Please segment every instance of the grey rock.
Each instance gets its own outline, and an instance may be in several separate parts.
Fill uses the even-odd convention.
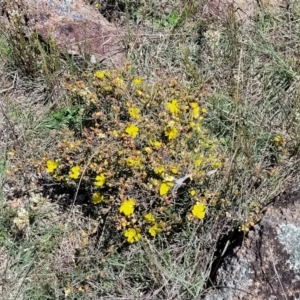
[[[209,300],[256,300],[273,299],[275,300],[300,299],[300,190],[283,195],[277,199],[273,205],[268,208],[260,223],[255,226],[244,239],[241,247],[235,250],[233,254],[225,259],[218,271],[216,277],[215,288],[210,290],[204,299]]]

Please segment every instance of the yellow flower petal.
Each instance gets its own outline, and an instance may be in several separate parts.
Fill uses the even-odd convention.
[[[138,241],[141,239],[141,232],[140,234],[141,230],[138,228],[129,228],[124,231],[124,235],[127,239],[128,242],[131,243]]]
[[[191,191],[190,189],[190,195],[193,196],[197,193],[196,192],[193,188]]]
[[[96,176],[95,181],[94,185],[95,183],[95,185],[100,187],[104,185],[106,178],[104,174],[103,173],[101,174]]]
[[[152,146],[157,149],[159,149],[161,147],[162,143],[158,141],[154,141],[150,140],[150,142],[151,146]]]
[[[49,173],[50,173],[54,172],[57,167],[58,167],[58,163],[52,160],[48,160],[46,163],[47,167],[46,168]]]
[[[150,212],[149,212],[145,214],[144,217],[145,220],[150,223],[154,223],[155,221],[156,220],[154,215]]]
[[[134,199],[130,198],[132,199],[129,199],[123,202],[120,207],[119,212],[125,214],[123,215],[128,216],[132,214],[133,214],[134,210],[134,207],[136,203]]]
[[[175,181],[175,177],[171,175],[167,174],[163,174],[165,175],[163,177],[164,181],[168,182],[172,182]]]
[[[193,206],[192,211],[193,216],[199,219],[203,219],[205,216],[206,210],[206,206],[202,203],[198,203]]]
[[[154,169],[154,173],[160,175],[165,172],[165,168],[162,166]]]
[[[139,108],[131,107],[130,107],[128,111],[130,116],[135,119],[139,119],[141,117],[140,110]]]
[[[127,166],[132,167],[140,167],[141,165],[141,159],[139,158],[128,158],[126,161]]]
[[[95,205],[100,203],[104,200],[104,196],[99,193],[100,192],[95,192],[92,196],[92,203],[95,204]]]
[[[175,168],[175,167],[171,169],[171,172],[174,174],[178,174],[178,172],[179,172],[177,168]]]
[[[219,168],[222,164],[221,162],[217,161],[216,161],[212,164],[212,168],[215,169]]]
[[[170,189],[173,185],[173,183],[171,182],[163,182],[160,186],[160,190],[159,192],[161,196],[166,195],[169,191]]]
[[[150,227],[148,231],[152,237],[155,237],[161,230],[161,228],[156,224],[154,225],[151,227]]]
[[[105,75],[106,74],[102,71],[96,71],[95,76],[95,77],[99,79],[103,79]]]
[[[75,166],[73,167],[72,167],[69,173],[69,177],[73,179],[77,179],[80,175],[81,170],[80,166]]]
[[[132,124],[126,128],[125,131],[126,133],[134,138],[138,135],[139,129],[136,125]]]
[[[135,85],[141,85],[143,83],[143,79],[139,77],[138,77],[134,79],[133,82]]]
[[[200,111],[200,109],[198,103],[194,102],[193,102],[191,103],[190,104],[191,108],[192,106],[192,114],[193,118],[198,118]]]
[[[149,147],[145,147],[144,150],[146,153],[150,154],[154,151]]]
[[[179,111],[178,101],[175,99],[171,100],[173,101],[167,103],[167,106],[169,110],[172,114],[179,114],[180,110]]]
[[[65,288],[64,291],[64,293],[66,297],[72,293],[73,292],[73,288]]]
[[[176,138],[178,134],[178,130],[175,128],[173,127],[169,128],[171,127],[167,128],[165,131],[165,135],[169,138],[167,139],[171,140]]]

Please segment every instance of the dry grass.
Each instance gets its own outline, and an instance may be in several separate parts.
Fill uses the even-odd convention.
[[[2,33],[0,40],[2,62],[0,80],[3,87],[13,89],[0,92],[0,262],[0,299],[64,299],[68,293],[67,299],[200,299],[205,293],[218,240],[225,234],[241,226],[245,231],[260,218],[262,209],[276,196],[299,181],[300,115],[299,79],[300,65],[299,49],[300,45],[299,4],[294,3],[288,11],[262,11],[257,14],[252,24],[243,27],[230,16],[224,21],[214,21],[203,17],[203,6],[192,1],[154,2],[150,4],[137,1],[131,3],[127,10],[121,1],[104,1],[102,9],[118,6],[124,25],[128,28],[129,58],[136,73],[154,82],[163,75],[171,76],[175,75],[183,82],[187,82],[205,93],[201,101],[209,108],[205,125],[220,141],[228,167],[219,177],[217,172],[206,178],[225,200],[216,208],[211,207],[204,223],[193,223],[171,236],[160,236],[154,241],[146,237],[139,243],[128,246],[104,240],[102,234],[107,224],[105,218],[90,211],[83,205],[65,205],[70,195],[64,191],[53,196],[54,182],[41,186],[41,175],[31,167],[31,159],[41,157],[45,151],[54,151],[55,129],[78,122],[71,102],[60,88],[48,89],[60,86],[54,79],[64,73],[74,71],[69,61],[61,60],[50,82],[45,67],[28,65],[30,76],[20,69],[15,56],[9,54],[18,52],[15,41]],[[39,48],[44,61],[50,62],[53,54],[44,52]],[[59,113],[59,118],[53,121],[53,113]],[[87,68],[88,73],[94,71],[91,66]],[[66,107],[70,110],[66,113],[61,110]]]

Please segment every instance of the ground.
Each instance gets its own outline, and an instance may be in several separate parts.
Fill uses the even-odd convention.
[[[218,263],[234,237],[253,235],[267,208],[283,193],[299,183],[300,108],[299,85],[300,7],[298,3],[276,7],[268,3],[255,7],[251,16],[241,18],[234,6],[228,5],[221,13],[210,9],[211,1],[177,1],[143,1],[86,1],[92,10],[101,13],[123,32],[127,58],[123,67],[115,69],[102,63],[93,63],[86,55],[74,56],[62,53],[55,43],[36,35],[28,36],[23,20],[23,12],[10,20],[10,28],[0,28],[1,81],[0,100],[0,255],[1,265],[0,296],[4,299],[201,299],[214,287]],[[172,186],[186,175],[186,179],[176,191]]]

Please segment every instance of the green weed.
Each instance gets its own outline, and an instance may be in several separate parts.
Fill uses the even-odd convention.
[[[24,15],[16,13],[10,16],[10,24],[9,29],[5,31],[5,41],[3,41],[1,48],[2,52],[6,57],[6,63],[13,68],[20,71],[25,76],[32,79],[36,79],[42,77],[46,82],[49,87],[53,87],[57,73],[61,70],[61,62],[60,53],[54,40],[50,36],[47,43],[42,42],[36,32],[32,32],[28,33],[24,25]]]
[[[72,130],[74,130],[78,131],[81,129],[82,125],[82,115],[80,107],[68,108],[69,107],[64,107],[59,110],[50,114],[43,122],[43,126],[49,129],[59,129],[63,127],[66,127]]]

